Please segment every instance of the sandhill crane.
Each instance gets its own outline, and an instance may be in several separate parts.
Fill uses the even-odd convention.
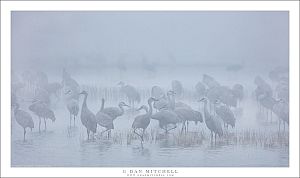
[[[155,101],[153,105],[154,108],[158,111],[159,111],[163,109],[168,109],[169,107],[169,103],[167,97],[163,96],[164,97],[158,98],[158,101]]]
[[[288,82],[281,82],[277,84],[276,89],[275,89],[277,94],[277,98],[285,100],[287,102],[289,102],[289,86]]]
[[[203,102],[204,102],[204,114],[205,122],[207,127],[211,132],[211,142],[213,139],[213,134],[215,134],[215,142],[216,140],[216,136],[217,134],[220,138],[223,134],[223,131],[221,123],[217,117],[210,114],[207,109],[207,97],[206,99],[205,97],[198,101]]]
[[[135,102],[139,103],[141,100],[140,94],[139,93],[136,89],[136,88],[130,85],[125,85],[125,83],[124,82],[120,82],[117,84],[121,86],[121,92],[125,94],[128,100],[129,104],[132,108],[133,110],[134,108],[134,104]]]
[[[42,101],[35,101],[34,103],[29,106],[29,110],[31,111],[38,116],[39,120],[39,131],[40,133],[41,118],[45,119],[44,120],[45,132],[47,128],[46,123],[46,119],[49,119],[53,121],[51,122],[55,122],[56,118],[54,113],[47,105],[47,104]]]
[[[273,92],[271,86],[266,82],[259,76],[256,76],[254,80],[254,82],[257,86],[258,88],[259,86],[259,91],[266,95],[271,96],[273,96]]]
[[[177,115],[172,109],[173,108],[175,108],[174,103],[174,102],[169,101],[169,108],[160,110],[160,111],[152,115],[151,118],[159,121],[159,124],[160,128],[164,129],[167,134],[170,130],[171,130],[176,128],[177,126],[176,124],[180,122],[181,120]],[[170,96],[173,91],[169,92],[168,91],[169,99],[170,101]],[[170,129],[168,129],[168,125],[170,125],[170,124],[174,126]]]
[[[53,83],[49,83],[44,87],[45,89],[49,94],[50,95],[52,95],[53,94],[58,100],[59,96],[59,91],[61,90],[62,86],[60,83],[56,82],[51,82]]]
[[[125,106],[130,107],[130,106],[123,102],[120,102],[118,106],[119,107],[107,107],[102,110],[102,112],[108,115],[114,120],[118,117],[122,116],[124,113],[124,109],[123,107]]]
[[[212,109],[212,107],[211,103],[213,103],[217,100],[220,100],[221,92],[222,92],[221,89],[222,91],[221,87],[217,86],[216,87],[212,87],[207,90],[207,92],[206,96],[208,99],[210,103],[210,113]]]
[[[201,123],[203,122],[203,118],[201,113],[200,112],[185,108],[175,108],[174,111],[181,120],[183,124],[181,131],[182,133],[184,129],[186,133],[187,131],[188,133],[188,129],[189,121],[194,121],[196,125],[199,121]]]
[[[224,128],[226,127],[228,130],[228,125],[231,125],[232,128],[236,127],[235,126],[236,119],[233,112],[232,112],[228,106],[221,104],[218,100],[214,103],[216,103],[216,107],[215,111],[218,116],[223,120],[224,124]]]
[[[48,106],[50,106],[50,104],[51,102],[49,93],[43,88],[37,88],[35,91],[35,93],[33,99],[34,100],[36,101],[40,101],[44,103]]]
[[[169,101],[170,107],[169,109],[174,111],[181,120],[183,124],[181,132],[185,129],[185,132],[189,131],[188,130],[188,122],[190,121],[194,121],[196,125],[199,122],[197,121],[203,122],[202,114],[200,112],[196,111],[195,111],[189,106],[184,103],[180,102],[180,103],[175,102],[175,98],[174,96],[175,92],[173,91],[169,91],[168,93],[169,97]]]
[[[152,104],[156,99],[152,97],[148,99],[149,111],[148,110],[147,106],[143,105],[137,110],[144,109],[146,110],[146,114],[136,116],[132,125],[133,130],[134,128],[134,133],[138,135],[141,139],[141,143],[142,142],[144,141],[143,137],[146,129],[150,123],[152,112]],[[142,134],[137,133],[136,130],[138,129],[142,129]]]
[[[78,100],[79,98],[80,87],[79,85],[70,75],[64,68],[63,70],[62,85],[64,89],[64,91],[68,91],[71,90],[71,94],[70,92],[67,96],[67,100],[68,99],[72,98]]]
[[[204,97],[205,95],[206,97],[206,93],[207,91],[205,86],[202,82],[198,82],[195,87],[196,95],[197,98],[200,99]]]
[[[289,124],[289,104],[283,100],[281,98],[278,102],[277,100],[273,107],[273,109],[272,109],[274,113],[278,116],[279,120],[279,130],[280,132],[280,128],[281,122],[283,122],[284,128],[285,131],[285,123]]]
[[[221,85],[212,77],[206,74],[204,74],[203,77],[202,82],[208,86],[208,88],[213,88]]]
[[[163,96],[162,98],[158,98],[158,101],[154,101],[153,107],[159,111],[163,109],[170,109],[175,107],[175,101],[176,100],[172,101],[174,99],[170,96],[172,96],[176,93],[175,92],[171,90],[167,92],[167,97]]]
[[[78,94],[80,94],[84,95],[84,99],[81,110],[81,120],[82,124],[86,127],[87,131],[88,141],[89,139],[90,132],[93,132],[93,139],[95,134],[97,130],[97,123],[95,114],[94,114],[88,109],[87,104],[87,98],[88,94],[85,90]]]
[[[267,121],[268,119],[268,112],[270,109],[271,115],[271,123],[272,121],[272,111],[273,107],[276,102],[276,101],[273,97],[268,95],[263,94],[259,96],[258,95],[258,100],[263,107],[267,109]]]
[[[153,86],[151,90],[151,97],[152,97],[156,99],[157,99],[161,98],[165,96],[165,94],[162,88],[158,86]]]
[[[183,96],[184,90],[182,85],[180,81],[176,80],[173,80],[171,84],[172,86],[172,91],[176,92],[175,93],[175,95],[177,98],[181,98]]]
[[[108,131],[108,136],[107,134],[108,139],[110,137],[110,133],[111,129],[114,129],[113,118],[109,115],[103,112],[104,108],[104,102],[105,102],[104,98],[102,98],[102,102],[100,110],[97,112],[96,117],[97,124],[98,124],[106,129],[107,130],[102,131],[101,134],[107,131]]]
[[[219,98],[220,101],[228,106],[235,107],[237,107],[237,99],[234,95],[232,91],[229,87],[224,86],[220,86],[220,93],[221,91]],[[216,101],[212,101],[213,104]]]
[[[26,129],[27,127],[31,129],[31,131],[33,127],[34,129],[34,123],[30,114],[27,112],[20,109],[19,110],[19,105],[17,102],[15,105],[14,112],[14,116],[18,124],[23,127],[24,131],[23,139],[25,142]]]
[[[235,97],[239,103],[240,103],[244,96],[244,89],[243,85],[239,84],[235,84],[232,89],[232,92]]]
[[[72,116],[73,116],[74,124],[74,128],[75,126],[75,120],[78,114],[79,110],[79,104],[77,100],[71,98],[71,100],[70,98],[67,102],[67,108],[70,114],[70,129],[71,127]]]

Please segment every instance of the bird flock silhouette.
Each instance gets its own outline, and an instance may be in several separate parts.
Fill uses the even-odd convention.
[[[26,128],[33,130],[35,126],[32,114],[38,118],[38,131],[41,132],[41,124],[44,120],[44,131],[47,131],[47,121],[56,122],[55,110],[50,103],[63,99],[64,103],[69,114],[69,127],[75,127],[76,119],[79,114],[81,123],[86,130],[86,135],[88,140],[94,140],[96,135],[101,135],[106,132],[108,140],[111,136],[111,130],[115,129],[114,122],[128,111],[133,111],[131,116],[133,119],[131,131],[139,137],[142,144],[144,140],[145,133],[152,120],[157,120],[159,128],[167,134],[181,125],[180,134],[185,134],[189,132],[189,124],[193,123],[196,125],[204,122],[211,135],[210,140],[216,142],[218,137],[221,138],[225,132],[232,128],[236,127],[236,120],[241,116],[235,113],[238,108],[242,108],[242,104],[245,97],[245,89],[242,84],[236,83],[231,87],[222,85],[212,76],[205,74],[202,77],[202,81],[197,82],[194,89],[194,100],[198,102],[202,109],[194,109],[188,104],[183,102],[184,94],[184,88],[181,82],[177,80],[171,81],[170,89],[166,91],[161,87],[156,85],[151,88],[150,93],[150,97],[146,99],[147,103],[141,104],[142,99],[139,90],[132,86],[121,81],[117,85],[121,93],[126,97],[127,101],[119,101],[118,106],[107,106],[104,97],[101,100],[101,106],[98,112],[94,113],[88,106],[87,101],[89,97],[88,91],[82,89],[76,80],[68,73],[66,69],[63,69],[61,82],[49,82],[47,75],[43,72],[26,71],[21,74],[21,79],[13,78],[12,82],[11,99],[12,116],[23,129],[23,140],[26,141]],[[258,112],[266,114],[265,122],[273,122],[276,118],[278,121],[278,130],[280,131],[283,124],[283,131],[289,123],[289,86],[288,69],[279,67],[269,72],[269,77],[272,83],[272,86],[260,76],[255,77],[253,83],[256,87],[253,93],[253,97],[257,104]],[[21,108],[23,102],[29,102],[29,108]],[[30,99],[24,97],[24,95],[29,95],[25,91],[31,91]],[[97,127],[105,128],[104,130],[97,133]],[[137,111],[142,112],[142,114],[136,114]]]

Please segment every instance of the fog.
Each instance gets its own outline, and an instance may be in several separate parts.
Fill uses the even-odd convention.
[[[114,166],[174,166],[193,167],[238,166],[285,167],[289,165],[289,13],[284,11],[147,11],[125,11],[87,12],[13,11],[12,16],[12,115],[11,159],[12,166]],[[85,124],[84,107],[88,107],[92,114],[101,113],[101,98],[105,100],[104,108],[117,107],[124,101],[124,112],[117,119],[113,120],[111,134],[106,136],[105,127],[97,120],[97,132],[87,135],[88,128]],[[153,106],[150,122],[143,134],[144,138],[133,132],[135,119],[146,111],[136,111],[140,106],[145,105],[150,97],[155,98],[154,102],[165,101],[166,105],[162,109],[149,104],[149,108]],[[166,120],[154,118],[158,113],[165,112],[173,113],[170,123],[165,124]],[[26,139],[23,133],[24,118],[33,121],[32,131],[26,126]],[[227,119],[217,111],[220,106],[225,107],[231,118]],[[152,86],[159,86],[163,96],[155,97],[152,92]],[[48,118],[44,123],[42,115],[51,111],[55,114],[55,119]],[[70,106],[74,107],[78,112],[73,123]],[[178,108],[196,115],[180,115]],[[211,122],[215,122],[215,126],[210,127],[208,118],[212,118]],[[128,93],[126,87],[131,88],[135,93]],[[39,104],[41,110],[32,107]],[[213,132],[216,137],[210,137]]]
[[[13,65],[19,68],[26,66],[31,67],[35,64],[40,64],[48,69],[55,70],[59,65],[79,67],[104,67],[113,65],[120,60],[125,60],[129,66],[139,64],[144,57],[150,62],[154,61],[157,65],[169,65],[174,62],[178,65],[215,65],[240,64],[262,69],[266,66],[288,65],[288,12],[211,12],[207,11],[199,12],[174,12],[12,12],[12,55]]]

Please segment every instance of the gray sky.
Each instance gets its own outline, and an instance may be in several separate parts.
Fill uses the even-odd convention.
[[[144,57],[148,60],[157,61],[162,64],[167,64],[174,60],[179,63],[184,63],[188,65],[199,64],[222,64],[241,63],[249,65],[288,65],[288,12],[204,12],[180,12],[175,12],[12,12],[12,47],[13,67],[28,66],[32,64],[51,67],[62,67],[58,65],[67,65],[75,61],[91,66],[98,64],[111,64],[120,59],[125,59],[128,63],[137,61]]]

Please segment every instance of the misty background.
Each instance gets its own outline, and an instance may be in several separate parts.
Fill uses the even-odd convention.
[[[269,12],[209,11],[181,12],[177,11],[165,12],[161,11],[149,12],[128,11],[86,12],[31,12],[14,11],[12,15],[12,65],[14,70],[35,69],[46,71],[59,72],[65,67],[74,72],[79,68],[86,68],[90,71],[110,68],[129,69],[134,70],[146,64],[149,70],[159,70],[156,66],[168,66],[173,69],[186,67],[221,66],[232,65],[240,65],[259,70],[265,70],[266,66],[271,68],[277,66],[288,66],[289,36],[288,19],[288,12],[278,11]]]

